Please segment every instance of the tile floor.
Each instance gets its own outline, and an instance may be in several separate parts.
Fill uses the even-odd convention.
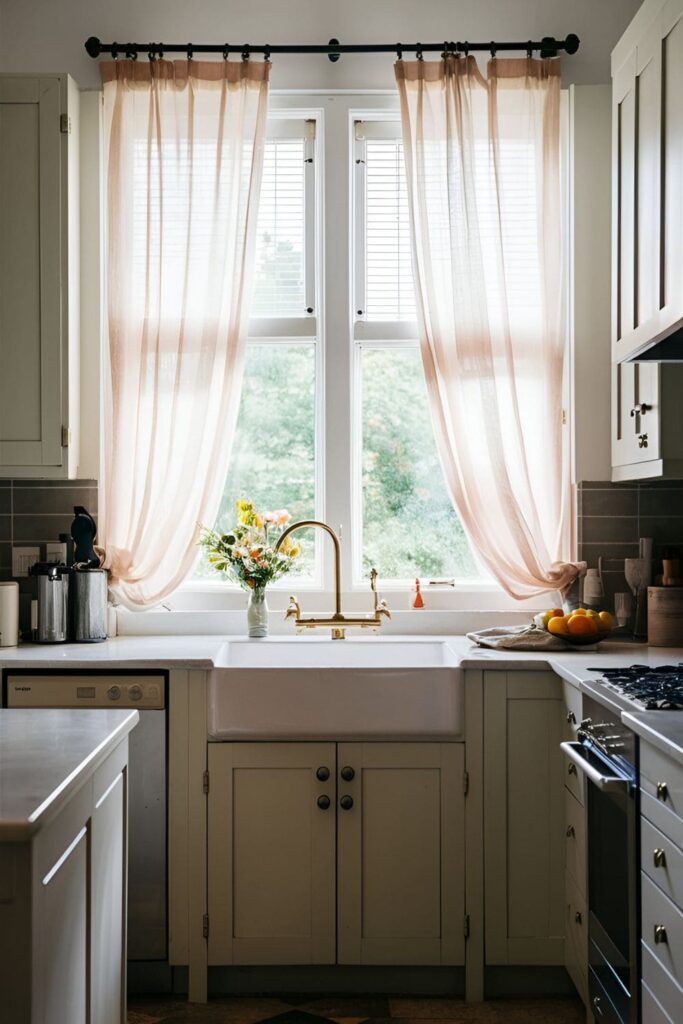
[[[244,998],[232,997],[213,999],[207,1005],[140,997],[129,1001],[128,1024],[584,1024],[585,1013],[579,999],[492,1000],[477,1004],[466,1004],[461,1000],[442,998],[399,998],[376,996],[311,997],[287,995],[281,998],[261,997]]]

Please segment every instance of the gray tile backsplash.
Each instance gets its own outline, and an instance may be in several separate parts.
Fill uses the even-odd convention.
[[[579,558],[587,561],[589,567],[597,567],[599,556],[603,557],[603,581],[607,606],[612,608],[614,594],[628,589],[624,577],[624,558],[639,556],[639,537],[650,537],[654,539],[655,561],[655,574],[662,569],[659,563],[664,549],[675,547],[683,550],[683,481],[647,481],[613,484],[609,482],[584,481],[578,484],[578,528]]]
[[[42,559],[45,555],[45,545],[49,542],[58,542],[60,533],[70,533],[74,505],[82,505],[96,517],[98,510],[97,480],[48,481],[40,480],[8,479],[0,481],[0,580],[12,579],[12,545],[39,546]],[[20,587],[20,622],[22,629],[27,628],[30,617],[30,603],[35,591],[35,579],[23,577],[18,580]]]

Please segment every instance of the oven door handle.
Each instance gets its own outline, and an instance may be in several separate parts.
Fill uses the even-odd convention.
[[[601,791],[606,792],[628,790],[629,784],[628,780],[619,776],[604,775],[597,771],[582,755],[582,744],[575,742],[561,742],[560,748],[581,770],[592,784]]]

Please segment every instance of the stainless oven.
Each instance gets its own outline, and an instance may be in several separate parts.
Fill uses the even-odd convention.
[[[580,741],[561,744],[563,750],[586,778],[589,993],[592,1011],[596,1020],[608,1024],[637,1024],[639,1009],[639,901],[638,784],[634,735],[622,725],[619,714],[608,711],[597,701],[587,697],[583,700],[585,717],[578,734]]]
[[[128,959],[132,961],[165,961],[167,957],[167,778],[166,673],[147,671],[117,673],[83,670],[37,672],[32,670],[5,670],[6,707],[59,708],[83,708],[106,707],[135,708],[140,712],[140,721],[129,737],[129,765],[128,944]]]

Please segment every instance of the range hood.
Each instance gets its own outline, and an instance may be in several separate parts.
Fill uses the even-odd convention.
[[[678,363],[683,363],[683,325],[680,321],[666,334],[661,334],[634,351],[623,361],[627,362]]]

